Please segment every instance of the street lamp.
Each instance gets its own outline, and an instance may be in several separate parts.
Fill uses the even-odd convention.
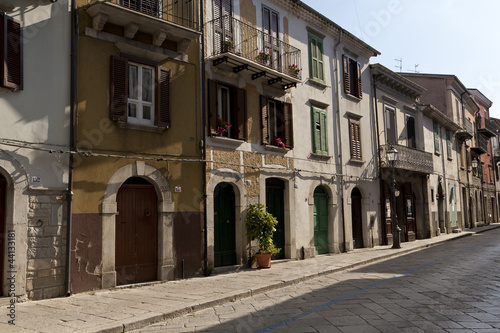
[[[386,152],[387,160],[391,162],[392,168],[392,187],[393,199],[392,222],[393,220],[392,226],[393,244],[392,248],[397,249],[401,248],[400,243],[400,233],[401,229],[399,227],[397,219],[396,203],[397,199],[396,200],[397,194],[396,186],[395,171],[394,164],[398,157],[398,152],[392,145],[389,150]]]
[[[478,161],[477,158],[474,158],[472,161],[472,165],[473,169],[477,170],[478,165]]]

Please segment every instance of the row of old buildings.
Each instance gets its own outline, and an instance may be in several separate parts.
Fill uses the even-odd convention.
[[[488,116],[493,103],[477,89],[469,89],[454,75],[396,73],[371,60],[380,53],[300,0],[110,0],[0,0],[2,57],[0,100],[0,204],[2,296],[12,296],[12,287],[5,277],[15,272],[15,295],[21,298],[38,299],[149,281],[165,281],[200,275],[213,269],[249,266],[252,242],[246,236],[244,218],[249,204],[262,202],[279,221],[274,241],[281,250],[275,258],[299,259],[392,243],[396,219],[401,242],[430,237],[498,221],[497,123]],[[397,150],[394,162],[389,156]]]

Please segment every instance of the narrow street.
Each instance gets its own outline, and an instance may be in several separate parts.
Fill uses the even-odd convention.
[[[500,332],[500,228],[489,232],[466,237],[405,255],[348,271],[328,275],[291,286],[190,314],[146,327],[137,332],[361,332]]]

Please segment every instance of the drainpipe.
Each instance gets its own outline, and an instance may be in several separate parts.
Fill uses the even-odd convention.
[[[385,198],[385,188],[384,183],[382,178],[381,165],[381,155],[380,142],[379,134],[380,136],[379,123],[378,105],[377,98],[377,84],[375,75],[373,75],[373,94],[374,98],[372,100],[374,104],[374,108],[376,125],[376,141],[378,164],[378,175],[379,183],[380,199]],[[385,203],[381,201],[380,204],[380,215],[379,213],[381,223],[385,227],[381,229],[385,232],[384,239],[386,239],[387,235],[385,219],[385,213],[384,211]]]
[[[338,46],[342,43],[343,31],[344,30],[340,29],[339,36],[339,40],[334,46],[335,72],[334,71],[335,76],[336,98],[336,104],[337,128],[338,146],[339,178],[337,182],[337,187],[339,195],[338,201],[341,206],[341,210],[339,212],[339,220],[343,225],[343,236],[344,252],[347,252],[347,248],[346,239],[347,241],[346,228],[344,214],[344,184],[343,169],[342,146],[342,139],[340,119],[340,95],[339,69],[337,51]]]
[[[470,226],[472,229],[472,206],[471,208],[469,204],[470,202],[470,196],[471,198],[470,191],[469,166],[469,160],[467,154],[467,147],[465,150],[466,169],[467,183],[467,203],[463,203],[466,204],[468,208],[468,221],[464,221],[464,230],[466,224]],[[463,119],[464,127],[466,124],[465,111],[464,106],[463,95],[468,92],[466,91],[460,95],[461,104],[462,108]],[[466,144],[466,141],[463,142]]]
[[[202,179],[203,201],[204,240],[204,255],[203,259],[204,263],[204,275],[209,276],[208,261],[208,247],[207,243],[208,239],[207,228],[207,187],[206,170],[207,172],[206,151],[206,105],[205,101],[206,93],[205,80],[206,82],[205,71],[205,45],[204,22],[204,0],[199,0],[200,8],[200,26],[201,32],[200,39],[200,68],[201,92],[200,96],[201,100],[200,106],[201,110],[201,137],[202,161]]]
[[[66,246],[66,263],[65,280],[66,296],[71,296],[71,273],[71,245],[72,223],[73,182],[73,169],[74,159],[73,152],[75,148],[75,139],[76,141],[74,119],[75,113],[76,91],[76,61],[77,57],[76,52],[76,46],[75,37],[77,30],[78,21],[75,0],[71,0],[71,33],[71,45],[70,68],[70,134],[70,149],[68,173],[68,187],[66,196],[67,204],[67,223]]]

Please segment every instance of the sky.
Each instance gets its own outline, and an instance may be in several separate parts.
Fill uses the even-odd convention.
[[[493,104],[490,110],[491,117],[500,118],[500,67],[495,61],[500,53],[500,0],[301,0],[305,3],[379,51],[382,55],[370,58],[370,63],[379,63],[395,72],[399,72],[402,60],[402,72],[412,72],[456,75],[466,87],[479,89]]]

